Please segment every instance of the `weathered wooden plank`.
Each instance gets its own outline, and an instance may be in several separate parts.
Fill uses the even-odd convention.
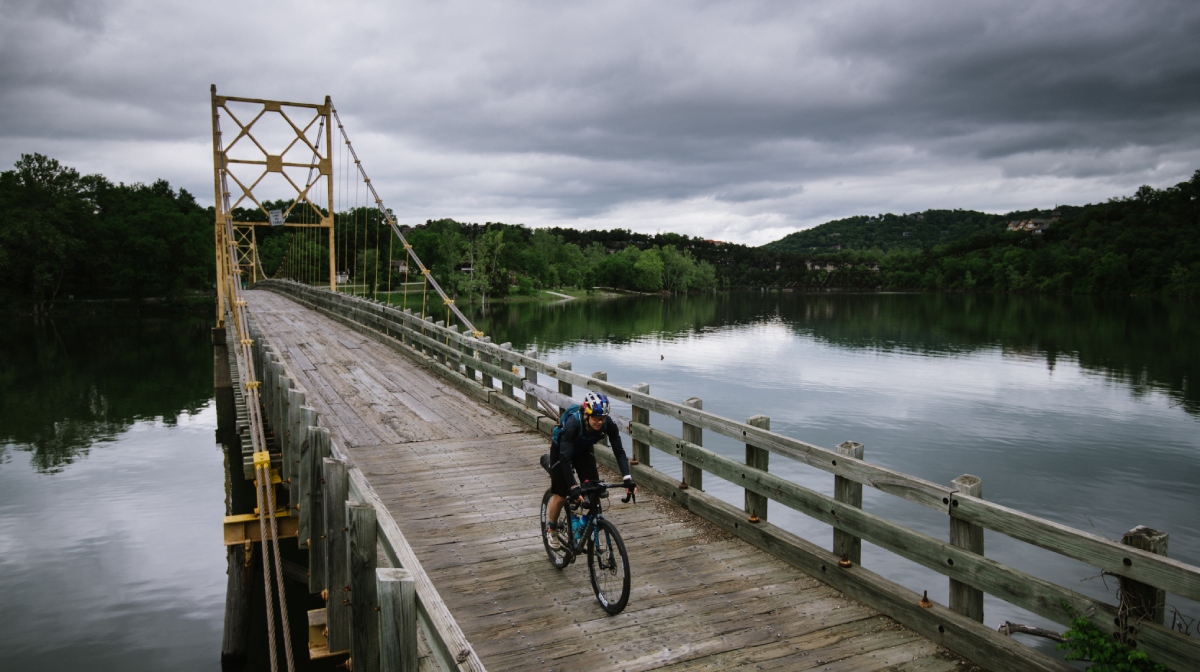
[[[750,523],[768,520],[768,498],[750,489],[744,489],[744,507]],[[745,444],[746,465],[751,468],[765,472],[769,471],[769,452],[750,443]],[[750,417],[746,424],[764,429],[770,429],[770,417],[761,414]],[[648,419],[648,411],[644,416]],[[648,421],[641,424],[648,425]]]
[[[682,482],[680,487],[687,488],[694,488],[703,490],[703,469],[689,462],[684,458],[682,462]],[[684,440],[694,445],[699,446],[703,445],[703,431],[701,427],[689,423],[685,421],[682,425],[682,432]],[[696,396],[682,402],[685,407],[697,409],[702,409],[702,400]]]
[[[632,441],[633,461],[648,466],[651,464],[649,446],[643,442],[635,439]],[[631,409],[632,421],[640,423],[648,426],[650,421],[648,409],[643,408],[635,405]],[[649,394],[650,386],[644,382],[633,385],[632,389],[643,394]],[[626,423],[626,432],[628,427]],[[536,382],[535,378],[532,382]]]
[[[376,511],[372,505],[347,502],[346,513],[348,519],[350,594],[352,621],[351,658],[354,669],[379,672],[379,619],[377,615],[376,572],[377,545],[376,538]]]
[[[949,606],[954,611],[982,623],[984,619],[983,592],[951,577],[949,585]],[[960,520],[953,515],[955,510],[951,507],[950,530],[950,544],[980,556],[984,555],[984,531],[982,527]],[[951,482],[960,493],[982,498],[981,478],[971,475],[962,475]]]
[[[844,557],[855,565],[861,564],[861,539],[843,530],[835,525],[833,531],[833,553],[840,557]],[[854,508],[862,508],[862,484],[850,480],[840,476],[835,475],[834,499]],[[836,446],[836,452],[848,459],[863,460],[864,446],[860,443],[848,441]]]
[[[381,568],[376,570],[377,590],[380,607],[380,669],[384,672],[416,672],[418,662],[416,597],[414,581],[407,570],[395,568]]]
[[[328,647],[331,652],[349,651],[351,642],[351,616],[349,608],[349,600],[345,595],[350,590],[348,564],[348,523],[344,509],[348,494],[348,481],[345,461],[340,459],[324,458],[322,469],[325,477],[323,501],[326,530],[326,573],[325,582],[327,593],[326,617],[329,625],[327,639]]]
[[[1164,624],[1166,608],[1166,595],[1165,590],[1130,579],[1120,578],[1120,594],[1122,602],[1126,609],[1128,619],[1136,622],[1149,621],[1160,625]],[[1168,552],[1169,534],[1143,526],[1139,526],[1123,534],[1121,544],[1159,555],[1166,556]],[[977,496],[977,492],[968,493]]]
[[[324,492],[324,476],[323,467],[324,459],[330,457],[329,431],[323,427],[309,427],[310,447],[309,453],[312,493],[310,512],[310,536],[308,540],[309,574],[309,593],[318,593],[326,588],[327,545],[327,528],[325,521]]]

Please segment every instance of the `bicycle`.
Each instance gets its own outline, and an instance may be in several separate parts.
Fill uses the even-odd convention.
[[[615,526],[603,516],[602,502],[609,488],[624,487],[623,484],[596,483],[586,482],[580,487],[585,501],[581,505],[569,500],[560,510],[557,529],[561,550],[552,549],[547,538],[547,513],[552,492],[547,488],[542,500],[541,511],[541,535],[545,549],[553,565],[560,570],[571,564],[580,555],[586,552],[592,587],[600,604],[609,615],[617,615],[627,606],[630,592],[630,566],[624,543]],[[633,497],[631,493],[621,500],[627,503]],[[582,510],[580,516],[573,512]]]

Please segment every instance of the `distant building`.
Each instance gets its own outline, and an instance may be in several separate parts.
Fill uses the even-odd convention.
[[[1027,220],[1010,221],[1007,225],[1006,232],[1026,232],[1035,235],[1042,235],[1046,229],[1048,229],[1054,220],[1052,219],[1025,219]]]
[[[902,235],[905,237],[907,237],[911,235],[911,232],[909,231],[904,231]]]

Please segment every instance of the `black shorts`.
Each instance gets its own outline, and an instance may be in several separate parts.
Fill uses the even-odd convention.
[[[599,482],[599,476],[595,457],[592,450],[575,454],[572,461],[579,482],[588,481]],[[557,466],[551,471],[551,490],[553,494],[568,498],[570,487]],[[559,449],[557,445],[552,444],[550,454],[551,464],[557,464],[560,459]]]

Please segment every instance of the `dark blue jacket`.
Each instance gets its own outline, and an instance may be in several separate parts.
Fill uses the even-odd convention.
[[[558,437],[560,473],[564,475],[569,486],[575,486],[577,482],[574,474],[573,457],[582,454],[594,454],[594,445],[606,435],[623,477],[631,474],[627,456],[624,450],[618,428],[610,417],[605,417],[603,425],[599,431],[592,431],[580,414],[573,414],[568,416]]]

